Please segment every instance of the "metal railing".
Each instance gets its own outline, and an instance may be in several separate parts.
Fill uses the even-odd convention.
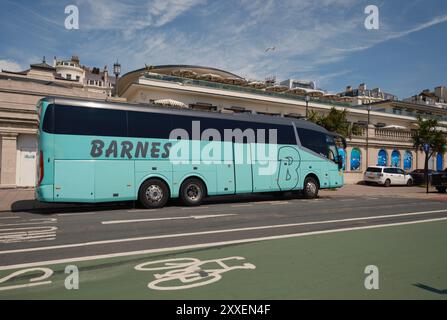
[[[395,130],[389,129],[375,129],[375,137],[378,138],[382,138],[387,140],[400,141],[412,141],[413,133],[410,131]]]
[[[271,92],[259,89],[215,82],[177,77],[150,73],[145,73],[144,76],[145,78],[149,79],[173,82],[178,83],[184,85],[188,85],[219,89],[243,93],[247,93],[271,97],[286,99],[303,102],[305,105],[305,97],[286,93],[281,93]],[[351,107],[350,103],[345,103],[328,100],[321,99],[317,98],[311,98],[310,102],[325,104],[331,106],[335,106],[347,108]]]

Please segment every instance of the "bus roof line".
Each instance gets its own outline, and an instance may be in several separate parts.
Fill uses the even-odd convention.
[[[295,126],[296,128],[313,130],[327,134],[331,132],[320,126],[305,120],[275,117],[266,115],[246,114],[238,114],[236,119],[233,114],[224,114],[193,110],[178,109],[162,107],[152,104],[121,103],[99,100],[74,99],[70,98],[49,96],[40,100],[56,104],[71,106],[94,108],[112,109],[117,110],[142,112],[168,114],[173,115],[182,115],[194,117],[194,116],[213,119],[217,119],[271,124]]]

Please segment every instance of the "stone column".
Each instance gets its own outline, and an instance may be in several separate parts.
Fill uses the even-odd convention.
[[[0,171],[0,188],[16,187],[16,179],[17,157],[17,134],[1,134],[0,139],[1,148]]]
[[[370,161],[374,159],[375,159],[375,154],[374,156],[375,149],[371,147],[371,140],[376,138],[375,137],[375,126],[371,124],[367,127],[367,133],[366,131],[367,138],[365,139],[368,139],[367,145],[365,148],[365,159],[367,159],[367,161],[365,161],[365,166],[367,167],[376,165],[375,161]]]

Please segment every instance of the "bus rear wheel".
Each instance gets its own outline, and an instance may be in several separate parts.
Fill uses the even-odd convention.
[[[169,199],[169,190],[166,184],[158,179],[152,179],[145,182],[140,189],[139,196],[139,200],[142,205],[146,208],[151,209],[160,208],[164,207]]]
[[[206,190],[204,185],[200,179],[192,178],[185,181],[182,185],[180,191],[180,196],[183,203],[187,206],[200,206],[202,203],[206,195]]]
[[[315,199],[318,197],[319,189],[319,185],[317,181],[313,177],[309,177],[305,179],[303,193],[304,198],[309,199]]]

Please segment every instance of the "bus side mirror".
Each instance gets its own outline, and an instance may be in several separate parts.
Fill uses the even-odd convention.
[[[338,166],[339,170],[343,170],[343,168],[344,162],[342,157],[340,155],[338,158]]]

